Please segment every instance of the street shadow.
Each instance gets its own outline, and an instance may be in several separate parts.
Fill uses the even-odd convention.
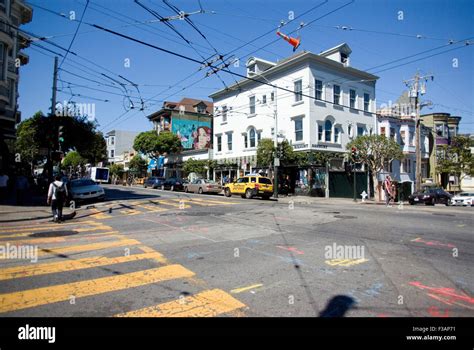
[[[320,312],[319,317],[344,317],[347,312],[356,305],[356,301],[351,297],[344,295],[337,295],[330,299],[324,310]]]
[[[161,197],[158,190],[156,194],[151,193],[149,194],[138,193],[134,191],[130,191],[130,187],[124,187],[124,189],[106,187],[108,188],[104,188],[106,197],[106,201],[115,200],[134,200],[154,198]]]

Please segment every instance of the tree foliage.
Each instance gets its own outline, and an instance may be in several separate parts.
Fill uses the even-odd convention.
[[[111,164],[109,167],[109,171],[110,175],[118,177],[122,177],[122,176],[124,172],[124,168],[123,164]]]
[[[456,175],[461,178],[465,176],[474,176],[474,156],[470,149],[472,140],[468,137],[464,136],[457,136],[452,138],[450,145],[441,146],[441,148],[437,153],[437,171],[441,173],[447,173],[452,175]]]
[[[75,169],[79,166],[85,165],[86,161],[77,151],[69,151],[65,156],[61,164],[62,166],[63,167],[67,169],[67,168],[72,167]]]
[[[207,170],[215,167],[215,161],[205,160],[196,160],[192,158],[190,158],[183,163],[183,170],[187,173],[193,173],[193,172],[202,176],[206,174]]]
[[[384,169],[384,162],[390,162],[394,160],[400,160],[404,158],[402,150],[399,144],[394,140],[383,135],[362,135],[364,136],[359,136],[346,145],[348,151],[349,159],[353,160],[351,152],[352,148],[355,147],[357,151],[357,161],[366,165],[372,174],[373,182],[375,186],[375,192],[378,193],[379,189],[377,177],[377,174]]]
[[[17,126],[17,139],[15,144],[16,152],[20,154],[23,159],[34,164],[46,157],[39,154],[39,148],[45,148],[51,150],[58,150],[58,127],[62,125],[64,141],[61,145],[62,150],[66,152],[73,150],[77,152],[90,163],[94,164],[106,158],[106,146],[102,134],[96,131],[96,124],[87,119],[85,116],[63,117],[53,116],[44,116],[40,110],[30,118],[23,121]]]
[[[163,131],[158,134],[155,130],[140,133],[135,139],[133,147],[136,151],[146,155],[151,158],[155,158],[159,156],[159,155],[174,154],[180,153],[182,150],[182,145],[180,140],[174,133],[168,132]]]
[[[142,175],[146,172],[147,167],[147,163],[140,155],[136,155],[130,160],[129,165],[129,171],[134,174],[141,176]]]
[[[357,149],[358,161],[367,165],[369,169],[374,175],[383,170],[384,164],[385,161],[400,160],[404,158],[402,150],[399,144],[391,138],[388,138],[383,135],[362,135],[364,136],[359,136],[346,145],[348,152],[350,158],[351,156],[351,150],[354,146]]]

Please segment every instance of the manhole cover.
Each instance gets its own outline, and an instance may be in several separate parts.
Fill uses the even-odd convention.
[[[354,219],[358,217],[346,215],[334,215],[335,218],[346,219]]]
[[[432,213],[433,215],[442,216],[454,217],[457,215],[453,214],[437,213]]]
[[[29,235],[31,237],[54,237],[69,236],[74,235],[79,233],[75,231],[48,231],[46,232],[39,232]]]

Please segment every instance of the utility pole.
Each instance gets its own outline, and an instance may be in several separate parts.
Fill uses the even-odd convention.
[[[420,95],[424,95],[426,92],[426,83],[428,79],[433,80],[435,76],[429,75],[422,76],[417,72],[414,78],[404,81],[404,82],[410,91],[410,99],[414,99],[415,105],[415,149],[416,157],[415,180],[415,191],[421,191],[421,150],[420,139],[421,141],[420,114],[421,107],[420,100]]]
[[[54,60],[53,81],[52,92],[51,105],[50,118],[54,118],[52,119],[55,120],[56,103],[57,81],[58,61],[58,57],[56,56]],[[48,163],[47,161],[48,166],[47,173],[48,171],[49,182],[52,182],[53,176],[53,153],[56,149],[55,145],[57,144],[54,140],[54,149],[49,148],[48,153]],[[53,135],[57,135],[57,133],[52,133]]]
[[[275,152],[277,152],[278,148],[278,122],[277,101],[277,90],[278,89],[274,88],[274,142]],[[277,154],[275,154],[274,161],[274,198],[278,198],[278,169],[280,161]]]
[[[57,80],[58,62],[58,57],[56,56],[54,60],[53,82],[52,92],[51,107],[51,116],[55,115],[56,105]]]

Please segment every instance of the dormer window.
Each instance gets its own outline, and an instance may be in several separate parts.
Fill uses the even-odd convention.
[[[196,107],[196,112],[198,113],[205,114],[206,112],[206,110],[207,106],[203,103],[199,103]]]
[[[248,71],[252,73],[255,73],[255,64],[253,64],[248,67]]]
[[[344,63],[342,64],[347,65],[348,63],[348,55],[345,53],[341,52],[341,63]]]

